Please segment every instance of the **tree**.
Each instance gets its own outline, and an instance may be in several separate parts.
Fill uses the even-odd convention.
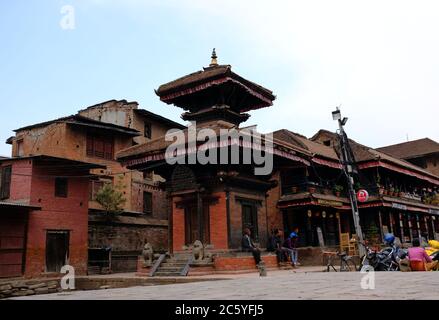
[[[114,185],[108,183],[96,193],[96,200],[103,208],[107,214],[119,214],[123,211],[123,207],[126,202],[123,192],[124,187],[122,183],[122,179],[121,177],[118,183],[115,187]]]

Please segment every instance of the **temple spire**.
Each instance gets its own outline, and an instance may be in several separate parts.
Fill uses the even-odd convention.
[[[210,67],[215,66],[217,66],[218,65],[216,51],[214,47],[213,49],[211,59]]]

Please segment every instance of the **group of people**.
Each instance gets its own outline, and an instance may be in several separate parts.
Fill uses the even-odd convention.
[[[298,244],[298,236],[299,232],[298,228],[295,228],[294,231],[289,234],[284,240],[282,236],[282,231],[278,229],[274,229],[268,241],[267,247],[267,251],[276,253],[278,263],[287,262],[289,261],[294,268],[300,265],[298,261],[298,252],[297,248]]]
[[[282,236],[282,231],[278,229],[274,229],[271,235],[268,240],[267,245],[267,251],[272,252],[276,254],[278,263],[285,262],[290,262],[293,267],[300,265],[298,261],[298,252],[297,248],[298,242],[298,228],[295,228],[293,232],[284,240]],[[242,250],[246,252],[251,252],[255,260],[256,265],[259,266],[261,262],[261,253],[260,249],[256,246],[251,238],[251,232],[249,228],[244,228],[244,234],[242,240]]]
[[[267,251],[275,253],[279,264],[283,262],[290,262],[293,267],[300,265],[298,261],[298,239],[299,231],[297,227],[284,240],[280,229],[274,229],[267,242]],[[412,271],[424,271],[437,269],[438,265],[438,261],[433,261],[422,246],[418,238],[415,238],[412,243],[412,247],[408,249],[408,258],[410,262],[410,267]],[[242,247],[243,251],[252,253],[255,260],[256,265],[259,266],[261,262],[261,250],[256,246],[251,237],[251,233],[250,229],[246,228],[243,235],[242,242]],[[391,234],[387,234],[384,241],[389,244],[394,245],[395,237]]]

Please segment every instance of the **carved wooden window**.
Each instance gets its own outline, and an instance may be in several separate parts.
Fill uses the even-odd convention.
[[[68,194],[68,179],[66,178],[55,178],[55,197],[66,198],[67,198]]]
[[[144,192],[143,195],[143,212],[146,214],[152,214],[153,209],[152,206],[152,193],[148,192]]]
[[[145,138],[151,139],[152,137],[152,127],[151,123],[147,122],[145,122],[144,125],[144,137],[147,137]]]
[[[107,137],[89,134],[87,137],[87,156],[105,159],[110,160],[114,160],[114,139],[111,137]]]
[[[243,229],[247,228],[250,229],[251,233],[251,237],[254,239],[258,239],[258,226],[257,209],[256,205],[251,203],[242,203],[242,215]]]
[[[0,168],[0,199],[5,200],[3,199],[7,199],[10,197],[11,177],[12,170],[12,166],[5,166],[7,167]]]

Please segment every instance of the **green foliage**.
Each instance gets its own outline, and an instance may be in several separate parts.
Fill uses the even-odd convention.
[[[98,191],[96,195],[96,200],[103,208],[107,214],[118,214],[123,212],[123,207],[127,200],[125,198],[123,192],[124,187],[122,183],[122,178],[120,178],[118,184],[114,186],[111,184],[105,184],[103,188]]]
[[[361,182],[356,182],[354,185],[354,189],[357,191],[361,189],[362,187],[360,183]]]
[[[343,186],[339,185],[335,185],[334,190],[336,192],[342,192],[344,190]]]
[[[369,227],[367,231],[367,239],[373,243],[378,243],[379,241],[380,233],[381,233],[379,228],[378,227],[375,223],[371,223],[370,225],[369,223]]]

